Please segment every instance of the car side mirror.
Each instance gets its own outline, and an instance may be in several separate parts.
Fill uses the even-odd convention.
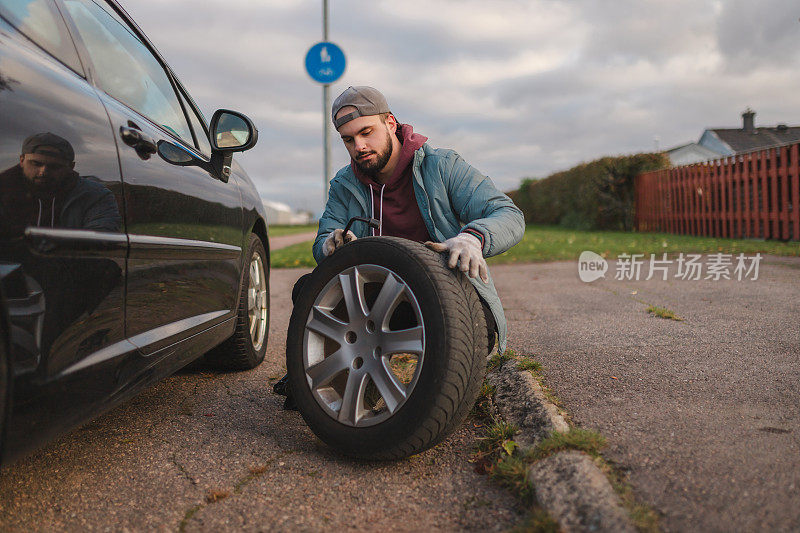
[[[227,184],[231,174],[232,156],[234,152],[245,151],[255,146],[258,136],[258,132],[252,121],[243,114],[233,111],[220,109],[216,111],[213,116],[210,124],[212,152],[210,161],[206,162],[179,145],[161,139],[157,144],[158,152],[161,158],[172,164],[180,166],[199,166]]]
[[[258,132],[253,122],[243,114],[230,110],[220,109],[215,112],[210,123],[211,136],[210,141],[215,151],[237,152],[247,150],[255,146],[258,138]]]

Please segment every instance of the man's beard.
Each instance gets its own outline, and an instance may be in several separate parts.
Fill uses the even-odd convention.
[[[374,178],[381,172],[388,162],[393,152],[393,147],[389,133],[387,131],[385,147],[381,150],[376,152],[377,156],[373,162],[360,162],[356,159],[354,159],[356,165],[361,172],[370,177]]]
[[[35,196],[41,198],[50,198],[54,196],[69,185],[71,179],[74,179],[75,173],[71,172],[62,176],[48,176],[43,179],[32,179],[26,176],[26,180],[30,191]]]

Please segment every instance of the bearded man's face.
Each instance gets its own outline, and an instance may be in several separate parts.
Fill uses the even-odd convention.
[[[31,154],[25,154],[20,157],[20,164],[24,176],[34,190],[40,193],[51,193],[58,189],[71,174],[74,166],[74,162],[68,161],[56,154],[44,153],[33,153]]]
[[[375,177],[386,165],[392,154],[393,148],[390,135],[387,131],[384,131],[384,143],[383,147],[374,149],[366,149],[357,155],[354,159],[359,170],[368,176]]]
[[[393,153],[393,145],[390,131],[385,118],[379,115],[370,115],[356,118],[342,125],[338,130],[348,152],[359,170],[370,177],[375,177],[386,165]],[[343,108],[342,112],[346,112],[347,108]]]

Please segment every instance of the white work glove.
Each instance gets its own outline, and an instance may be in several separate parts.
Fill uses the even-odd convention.
[[[450,251],[448,264],[449,268],[454,268],[458,265],[461,271],[468,274],[470,277],[475,278],[479,275],[484,282],[488,284],[488,266],[482,254],[481,244],[479,239],[475,236],[468,233],[461,233],[441,243],[436,243],[429,241],[423,243],[428,247],[437,252],[441,252]]]
[[[356,236],[352,231],[348,230],[347,234],[343,237],[344,229],[336,229],[330,232],[323,244],[323,254],[327,256],[331,255],[336,249],[342,246],[346,243],[356,240]]]

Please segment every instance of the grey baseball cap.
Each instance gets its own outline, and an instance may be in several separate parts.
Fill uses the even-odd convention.
[[[32,135],[25,139],[22,146],[22,154],[40,153],[50,155],[57,154],[64,159],[70,162],[74,161],[74,151],[72,145],[65,139],[59,136],[49,132],[44,132]]]
[[[335,99],[332,108],[332,121],[337,129],[346,123],[358,117],[374,115],[391,112],[384,96],[377,89],[367,86],[350,86]],[[351,106],[356,108],[356,110],[337,119],[335,118],[337,114],[342,108],[347,106]]]

